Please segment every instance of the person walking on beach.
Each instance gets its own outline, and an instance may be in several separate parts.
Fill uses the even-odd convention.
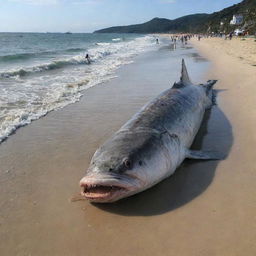
[[[177,40],[176,36],[173,40],[174,42],[174,49],[176,49]]]
[[[186,34],[184,37],[185,45],[187,45],[188,37]]]
[[[229,39],[232,40],[233,35],[232,31],[229,35]]]
[[[89,54],[86,54],[85,58],[87,62],[87,64],[91,64],[91,60],[90,59]]]

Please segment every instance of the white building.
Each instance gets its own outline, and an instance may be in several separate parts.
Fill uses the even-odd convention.
[[[233,15],[233,18],[230,22],[231,25],[241,25],[243,22],[243,15]]]

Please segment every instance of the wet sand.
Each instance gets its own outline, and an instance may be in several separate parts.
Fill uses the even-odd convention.
[[[242,135],[247,135],[245,143],[238,132],[247,125],[238,126],[240,117],[240,112],[234,111],[237,115],[232,115],[232,110],[238,100],[230,102],[229,90],[219,92],[218,98],[219,104],[206,113],[204,121],[193,147],[220,151],[228,155],[225,161],[185,161],[173,176],[153,188],[135,196],[111,205],[93,205],[85,201],[71,202],[71,198],[79,192],[78,183],[89,163],[91,157],[97,148],[101,144],[148,101],[179,79],[181,57],[185,57],[192,79],[197,82],[204,82],[203,74],[209,67],[209,63],[199,56],[193,48],[174,52],[164,49],[158,51],[141,55],[135,59],[135,63],[122,67],[118,72],[118,78],[89,89],[80,102],[54,112],[28,126],[20,129],[0,146],[0,249],[1,255],[166,255],[208,255],[255,255],[255,169],[252,159],[255,153],[251,151],[246,154],[252,147],[253,135],[250,130],[243,130]],[[210,78],[221,79],[226,76],[214,67]],[[220,81],[218,85],[219,89],[229,89],[230,83]],[[251,125],[252,120],[246,118],[246,124]]]

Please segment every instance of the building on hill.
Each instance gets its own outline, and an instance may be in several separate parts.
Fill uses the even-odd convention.
[[[233,18],[230,22],[231,25],[241,25],[242,24],[244,19],[243,15],[239,14],[235,15],[233,15]]]

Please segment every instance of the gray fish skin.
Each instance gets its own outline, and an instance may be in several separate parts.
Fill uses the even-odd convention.
[[[219,159],[219,156],[213,152],[190,151],[189,149],[197,133],[200,126],[206,109],[212,106],[212,88],[216,81],[212,80],[203,85],[195,85],[191,83],[188,75],[184,60],[182,62],[182,73],[180,81],[174,84],[173,87],[165,91],[146,105],[130,120],[95,152],[85,176],[80,182],[82,188],[81,194],[92,202],[107,203],[116,201],[122,198],[130,196],[140,192],[154,185],[173,174],[186,157],[197,159]]]

